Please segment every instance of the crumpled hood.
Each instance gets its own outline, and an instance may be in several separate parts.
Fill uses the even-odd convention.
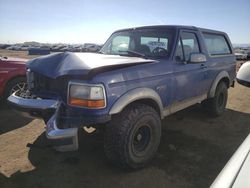
[[[91,71],[97,69],[110,67],[111,68],[116,68],[141,64],[155,62],[154,60],[145,59],[136,57],[128,57],[116,55],[108,55],[92,53],[78,53],[67,52],[63,53],[58,53],[50,55],[40,57],[32,60],[28,62],[28,67],[33,71],[41,74],[48,77],[52,78],[56,78],[60,76],[69,75],[87,75]]]

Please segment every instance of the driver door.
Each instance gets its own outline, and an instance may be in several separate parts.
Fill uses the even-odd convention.
[[[175,85],[174,102],[180,102],[189,99],[194,98],[198,98],[206,93],[205,89],[205,82],[207,78],[207,74],[206,63],[193,63],[189,62],[191,53],[202,53],[198,38],[198,32],[190,30],[180,31],[179,41],[176,50],[174,60],[173,70],[175,81]]]

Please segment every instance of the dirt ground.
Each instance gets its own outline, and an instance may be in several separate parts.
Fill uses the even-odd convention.
[[[40,56],[38,55],[28,55],[28,52],[26,51],[18,51],[10,50],[0,49],[0,58],[1,56],[4,57],[10,57],[23,58],[30,59]]]
[[[37,188],[52,187],[56,188],[77,187],[106,187],[110,188],[117,187],[132,188],[136,187],[149,188],[168,187],[173,188],[178,187],[193,187],[202,188],[210,185],[238,147],[250,132],[250,89],[236,84],[235,88],[230,88],[229,93],[229,97],[226,112],[220,117],[216,118],[212,118],[201,110],[199,104],[170,116],[162,121],[163,129],[163,133],[159,149],[153,161],[146,168],[135,171],[125,171],[115,167],[108,163],[105,157],[103,149],[103,135],[97,132],[93,134],[89,134],[79,129],[79,139],[80,149],[76,152],[60,153],[53,150],[44,133],[44,124],[41,120],[24,118],[14,112],[1,102],[0,107],[0,188],[7,188],[17,187],[26,188]],[[31,147],[27,147],[27,143],[32,143],[36,146]]]

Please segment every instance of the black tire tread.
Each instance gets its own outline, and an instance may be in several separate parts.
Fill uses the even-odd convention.
[[[215,95],[214,97],[206,100],[202,102],[202,105],[205,110],[209,112],[212,116],[216,117],[221,115],[222,113],[220,110],[219,112],[216,101],[217,100],[216,97],[217,97],[219,92],[225,92],[226,97],[226,101],[227,101],[228,95],[228,91],[227,91],[228,89],[226,83],[224,81],[220,81],[222,82],[219,82],[216,88]]]
[[[135,123],[136,120],[142,116],[148,114],[152,115],[159,119],[159,124],[161,123],[160,120],[159,116],[155,110],[151,107],[147,105],[137,103],[129,106],[124,109],[121,113],[114,116],[112,118],[111,122],[110,122],[106,125],[106,129],[104,145],[105,154],[110,161],[116,165],[122,168],[128,169],[130,168],[135,169],[143,167],[151,158],[144,162],[145,163],[136,164],[130,161],[128,156],[128,152],[126,147],[129,134],[132,128],[131,124]]]

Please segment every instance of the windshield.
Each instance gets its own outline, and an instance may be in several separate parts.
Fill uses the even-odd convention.
[[[104,45],[100,52],[104,54],[116,55],[129,56],[134,56],[148,58],[164,58],[169,56],[173,41],[174,36],[174,31],[171,29],[137,29],[133,30],[120,31],[113,34]]]

